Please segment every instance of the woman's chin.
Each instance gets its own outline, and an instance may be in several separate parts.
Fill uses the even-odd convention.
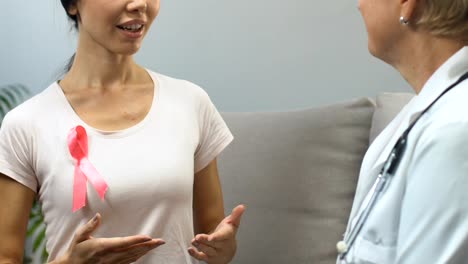
[[[370,43],[369,42],[368,49],[369,53],[374,57],[388,64],[393,65],[393,64],[398,57],[395,56],[395,51],[391,50],[387,47],[382,47],[378,48]]]
[[[371,43],[373,42],[368,41],[368,51],[371,55],[375,57],[376,56],[375,53],[376,55],[375,46]]]
[[[379,48],[378,50],[375,45],[373,45],[370,41],[368,44],[368,50],[371,55],[379,59],[382,59],[381,52],[379,52]]]
[[[115,53],[128,56],[131,56],[135,54],[140,50],[141,46],[139,45],[133,45],[135,46],[130,46],[119,48],[119,49],[115,51]]]

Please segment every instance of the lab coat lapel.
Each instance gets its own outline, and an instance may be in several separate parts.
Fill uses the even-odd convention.
[[[376,138],[367,151],[363,161],[361,169],[355,196],[349,220],[350,221],[356,216],[362,203],[374,184],[379,172],[386,160],[394,145],[403,131],[405,130],[409,123],[408,113],[414,100],[414,97],[402,110],[395,118]]]

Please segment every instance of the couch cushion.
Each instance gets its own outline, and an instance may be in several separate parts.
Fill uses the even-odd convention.
[[[236,204],[244,203],[248,206],[238,236],[238,253],[233,263],[249,264],[270,263],[315,263],[333,263],[336,257],[335,244],[340,240],[345,227],[350,210],[362,158],[368,146],[372,115],[374,108],[373,102],[366,97],[342,103],[299,111],[259,113],[223,113],[224,118],[234,135],[236,140],[219,157],[219,171],[223,188],[227,215]]]
[[[376,98],[376,108],[374,114],[370,133],[369,142],[372,142],[380,133],[393,119],[400,111],[415,95],[411,93],[381,93]]]

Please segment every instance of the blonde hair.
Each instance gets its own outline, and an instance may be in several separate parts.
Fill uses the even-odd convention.
[[[416,19],[411,23],[422,29],[426,30],[437,36],[458,40],[465,42],[468,41],[468,0],[422,0],[418,10]]]

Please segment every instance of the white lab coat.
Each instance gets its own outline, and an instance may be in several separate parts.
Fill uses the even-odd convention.
[[[468,79],[443,96],[418,122],[409,134],[406,150],[396,172],[384,189],[372,210],[356,240],[343,260],[338,259],[337,264],[350,263],[362,264],[367,263],[385,264],[390,263],[426,264],[449,263],[468,263]],[[437,70],[425,85],[419,95],[415,96],[373,142],[364,157],[354,201],[345,237],[349,234],[350,230],[355,224],[357,216],[364,208],[365,200],[370,198],[375,180],[397,139],[415,118],[447,88],[468,70],[468,45],[455,54]]]

